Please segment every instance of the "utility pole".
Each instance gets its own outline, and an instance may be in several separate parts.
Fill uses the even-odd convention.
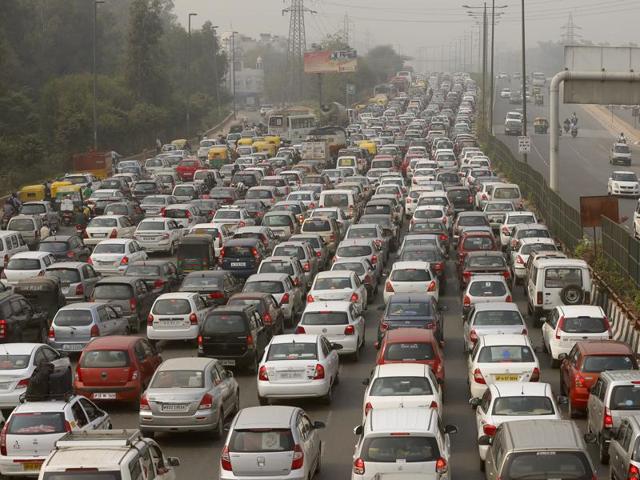
[[[235,35],[239,32],[233,31],[231,39],[232,41],[232,93],[233,111],[234,119],[236,119],[237,113],[236,90],[236,54]]]
[[[186,137],[188,140],[190,133],[190,115],[191,93],[191,29],[191,19],[193,16],[197,16],[197,13],[188,13],[188,32],[187,55],[187,95],[186,118]]]
[[[92,87],[93,93],[92,99],[93,121],[93,148],[96,152],[98,148],[98,135],[97,131],[98,129],[97,125],[98,121],[97,116],[97,56],[96,52],[97,42],[97,37],[96,33],[97,27],[97,13],[98,5],[104,3],[104,0],[94,0],[93,22],[92,37]]]
[[[491,53],[490,70],[491,78],[490,85],[491,91],[490,95],[489,116],[489,130],[493,135],[493,119],[495,87],[494,86],[494,81],[495,77],[494,70],[494,48],[496,16],[495,8],[502,9],[508,7],[505,5],[495,7],[495,0],[492,0],[492,10],[491,17],[492,15],[491,42]],[[502,15],[501,11],[498,15]]]
[[[216,104],[217,116],[220,120],[220,106],[219,83],[217,63],[217,56],[219,49],[219,45],[217,39],[216,30],[219,26],[212,26],[213,34],[214,38],[213,51],[213,64],[215,83],[215,92]]]
[[[525,0],[521,0],[521,22],[522,44],[522,103],[523,113],[522,132],[522,136],[527,137],[527,113],[526,90],[526,67],[525,54],[526,50],[525,35]],[[527,154],[523,152],[523,160],[525,164],[528,162]],[[557,132],[552,132],[554,136]]]
[[[297,100],[303,97],[304,53],[306,49],[306,38],[304,18],[305,13],[315,14],[316,12],[304,7],[304,0],[290,0],[290,7],[282,10],[282,14],[290,13],[289,33],[287,55],[287,65],[289,85],[289,95],[291,99]]]
[[[487,19],[486,2],[484,2],[483,7],[483,29],[482,52],[482,90],[483,94],[482,103],[482,114],[483,123],[486,129],[487,124],[486,123],[487,120],[486,115],[486,77],[487,55]]]

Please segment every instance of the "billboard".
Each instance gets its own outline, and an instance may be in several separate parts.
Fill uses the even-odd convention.
[[[325,51],[319,51],[305,52],[304,57],[304,73],[351,73],[357,71],[357,51],[353,50],[337,51],[323,50]]]

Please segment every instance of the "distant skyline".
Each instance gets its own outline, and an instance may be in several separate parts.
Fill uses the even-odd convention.
[[[447,46],[466,35],[468,40],[472,30],[477,43],[478,31],[473,19],[469,17],[462,5],[482,7],[482,2],[457,0],[344,0],[305,0],[305,7],[318,12],[314,15],[307,14],[305,20],[307,44],[319,41],[327,35],[343,32],[346,21],[345,14],[348,18],[350,44],[361,51],[379,44],[392,44],[400,53],[411,56],[419,55],[422,47],[427,47],[427,57],[440,57],[442,50],[441,45]],[[562,26],[566,24],[570,13],[576,26],[581,28],[574,31],[583,38],[597,43],[607,42],[613,45],[620,45],[637,40],[637,20],[640,16],[640,0],[525,0],[527,46],[534,46],[539,41],[558,41],[563,33]],[[198,28],[207,20],[220,27],[219,32],[233,30],[256,38],[261,32],[288,36],[289,17],[280,12],[289,5],[289,0],[220,0],[213,2],[202,0],[173,0],[178,20],[185,25],[188,12],[199,13],[192,21],[192,27]],[[498,51],[519,49],[521,42],[520,24],[521,0],[496,0],[497,5],[508,5],[496,27],[496,43]],[[482,13],[481,7],[472,11]]]

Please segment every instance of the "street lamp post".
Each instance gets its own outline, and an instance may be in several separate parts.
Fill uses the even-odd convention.
[[[232,73],[232,90],[233,106],[233,110],[234,120],[237,116],[237,112],[236,91],[236,56],[235,35],[239,32],[233,31],[231,39],[232,41],[232,69],[231,67]]]
[[[104,3],[104,0],[94,0],[93,22],[92,39],[92,84],[93,96],[92,100],[93,120],[93,149],[97,150],[98,146],[97,119],[97,62],[96,45],[97,39],[96,35],[97,25],[97,10],[98,4]]]
[[[522,45],[522,105],[523,111],[522,134],[525,138],[527,135],[527,116],[526,93],[526,76],[525,53],[525,4],[524,0],[521,0],[521,23]],[[528,162],[527,155],[526,153],[523,153],[523,160],[525,164]],[[554,135],[557,132],[553,132]]]
[[[491,79],[490,83],[491,93],[490,92],[489,119],[490,122],[489,127],[489,131],[493,134],[493,119],[495,87],[494,86],[494,81],[495,77],[494,70],[494,50],[495,28],[495,19],[496,17],[495,8],[502,9],[507,7],[507,5],[504,5],[496,7],[495,4],[495,0],[492,0],[492,17],[491,40],[491,60],[490,69]],[[499,12],[498,16],[502,14]]]
[[[186,138],[189,138],[190,132],[190,114],[191,92],[191,19],[193,16],[197,16],[197,13],[188,13],[188,34],[187,57],[187,94],[186,117]]]
[[[213,64],[215,84],[215,90],[216,108],[218,120],[220,117],[220,104],[218,71],[217,64],[218,44],[217,39],[216,30],[219,26],[212,26],[213,33],[214,37],[213,54]]]

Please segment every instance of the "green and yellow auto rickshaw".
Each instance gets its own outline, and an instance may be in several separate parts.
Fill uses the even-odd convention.
[[[186,274],[195,271],[210,270],[216,267],[216,260],[213,239],[212,235],[204,234],[188,234],[183,237],[178,244],[177,253],[177,265],[180,274]]]

